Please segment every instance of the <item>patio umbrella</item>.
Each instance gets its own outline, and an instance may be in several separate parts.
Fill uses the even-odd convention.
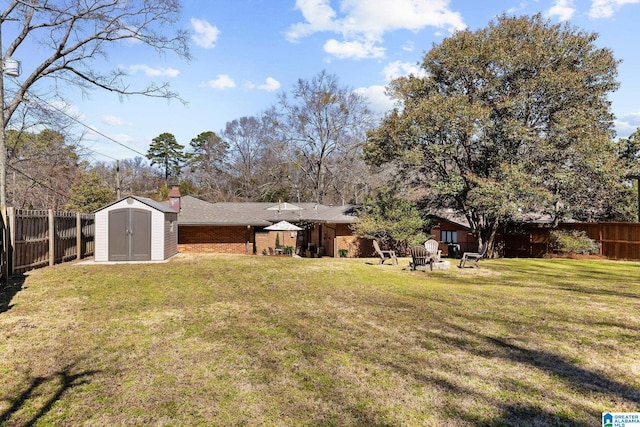
[[[299,231],[303,229],[301,228],[284,220],[266,227],[265,228],[266,230],[277,231]]]
[[[299,231],[303,229],[301,228],[284,220],[266,227],[265,228],[266,230],[275,231]],[[282,240],[284,243],[284,234],[283,232]]]

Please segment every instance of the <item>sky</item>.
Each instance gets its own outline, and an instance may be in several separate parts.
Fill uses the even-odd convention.
[[[384,94],[384,88],[393,78],[419,72],[418,64],[425,53],[445,38],[462,29],[478,30],[503,13],[514,16],[542,14],[553,23],[568,22],[580,29],[598,34],[597,46],[610,48],[620,63],[618,68],[620,87],[610,98],[618,137],[627,137],[640,126],[640,32],[637,27],[640,16],[640,0],[265,0],[182,0],[183,12],[179,26],[191,32],[190,48],[193,59],[186,61],[170,53],[159,56],[155,51],[136,44],[121,44],[111,51],[105,66],[127,69],[131,86],[143,86],[151,82],[168,82],[186,103],[136,96],[120,99],[116,95],[98,90],[85,94],[72,90],[66,95],[70,104],[65,108],[78,119],[78,132],[85,129],[82,145],[89,149],[90,160],[107,161],[137,157],[146,153],[153,138],[165,132],[175,135],[178,142],[188,147],[192,138],[205,131],[220,132],[229,121],[245,116],[255,116],[276,103],[278,93],[291,91],[298,79],[309,80],[323,70],[338,77],[340,85],[356,91],[369,99],[371,108],[381,115],[392,107],[392,102]],[[28,64],[28,51],[17,51],[26,58],[15,58]]]

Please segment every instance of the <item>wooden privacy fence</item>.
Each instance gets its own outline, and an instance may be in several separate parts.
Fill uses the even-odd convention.
[[[7,226],[9,242],[8,251],[8,274],[19,273],[32,269],[83,258],[92,255],[94,251],[94,215],[68,212],[56,212],[52,210],[27,210],[15,208],[7,208]]]
[[[565,223],[559,224],[558,229],[567,230],[578,230],[585,231],[588,236],[600,245],[600,255],[610,259],[627,260],[640,260],[640,223],[605,222],[593,223]],[[528,233],[518,234],[512,234],[504,236],[505,248],[505,256],[518,257],[541,257],[551,252],[551,238],[550,233],[553,229],[546,227],[531,227]]]

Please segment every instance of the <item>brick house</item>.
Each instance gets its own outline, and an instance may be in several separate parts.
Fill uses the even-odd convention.
[[[312,203],[299,203],[295,205],[287,203],[264,203],[258,202],[232,203],[228,202],[210,203],[191,196],[180,197],[179,192],[172,190],[169,195],[169,204],[178,211],[178,248],[180,252],[195,253],[268,254],[276,248],[276,243],[283,247],[290,246],[294,248],[295,253],[305,256],[325,256],[336,257],[345,250],[348,257],[372,256],[371,241],[354,237],[349,226],[357,220],[352,205],[338,206],[329,206]],[[268,231],[266,227],[284,220],[303,229],[300,231]]]
[[[428,216],[433,224],[430,232],[439,243],[439,248],[444,256],[454,255],[449,253],[449,249],[450,245],[457,245],[459,253],[468,252],[474,252],[478,250],[476,240],[472,234],[469,224],[466,218],[452,210],[448,209],[444,209]]]

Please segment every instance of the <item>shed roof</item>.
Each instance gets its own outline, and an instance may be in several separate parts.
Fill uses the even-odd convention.
[[[139,196],[132,195],[120,199],[95,211],[96,212],[103,210],[130,198],[135,200],[161,212],[166,213],[172,213],[176,214],[178,212],[171,208],[166,204],[162,202],[158,202],[154,200],[147,198]]]

